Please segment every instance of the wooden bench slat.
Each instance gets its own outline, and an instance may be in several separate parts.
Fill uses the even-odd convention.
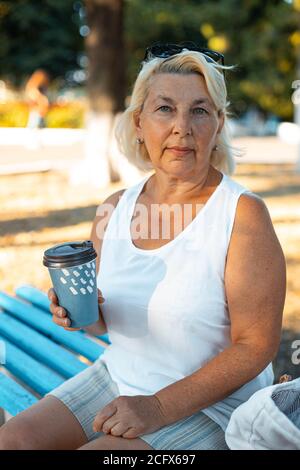
[[[0,340],[5,341],[6,353],[6,361],[4,367],[16,377],[22,381],[42,396],[54,389],[64,382],[65,380],[62,376],[53,371],[45,365],[40,363],[35,359],[30,356],[6,339],[4,336],[0,335]]]
[[[36,397],[22,386],[23,383],[42,396],[54,389],[66,380],[86,369],[88,365],[79,360],[71,351],[86,357],[92,362],[98,359],[105,349],[102,345],[96,343],[89,338],[84,331],[74,332],[66,331],[53,323],[49,307],[50,303],[45,293],[31,286],[20,286],[16,291],[17,298],[0,291],[0,341],[5,343],[5,356],[6,362],[2,369],[9,371],[15,378],[8,377],[0,371],[0,406],[13,416],[26,409],[38,401]],[[97,337],[110,345],[108,334]],[[21,384],[17,383],[19,379]]]
[[[40,290],[32,286],[28,285],[24,285],[19,287],[15,291],[17,296],[32,303],[33,305],[38,307],[44,312],[51,314],[49,307],[50,307],[50,302],[46,294]],[[95,336],[98,338],[105,342],[105,343],[110,344],[110,342],[108,334],[103,334],[105,335]],[[84,334],[84,332],[80,330],[79,334]]]
[[[84,356],[93,362],[98,359],[105,349],[103,346],[92,341],[79,332],[73,332],[67,331],[55,324],[50,316],[43,314],[42,310],[36,307],[32,306],[25,302],[10,296],[0,291],[0,306],[5,310],[9,312],[12,316],[31,327],[47,336],[53,340]]]
[[[85,369],[87,365],[83,363],[71,353],[38,332],[32,329],[4,312],[0,313],[0,332],[3,336],[36,359],[41,361],[45,364],[65,377],[70,378]]]
[[[32,286],[28,285],[23,285],[15,289],[15,292],[17,296],[26,300],[30,302],[36,306],[44,310],[45,312],[50,313],[50,302],[46,294],[45,294],[40,290]]]
[[[4,409],[13,416],[17,415],[20,412],[35,404],[38,400],[37,398],[18,384],[13,380],[0,372],[0,407]]]

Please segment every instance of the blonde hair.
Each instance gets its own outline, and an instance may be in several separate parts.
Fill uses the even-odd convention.
[[[240,151],[230,145],[230,136],[228,124],[228,115],[230,115],[227,108],[231,104],[227,100],[227,93],[226,86],[222,69],[231,69],[235,66],[223,66],[214,62],[208,62],[205,58],[202,53],[184,50],[180,53],[167,58],[155,58],[143,63],[142,68],[138,75],[134,85],[128,108],[123,112],[119,119],[115,129],[115,135],[120,151],[126,156],[129,161],[137,166],[141,170],[148,171],[153,168],[148,152],[144,144],[138,144],[136,140],[137,136],[134,121],[134,116],[140,112],[147,97],[151,84],[151,80],[154,75],[162,73],[166,73],[187,74],[196,73],[200,74],[204,77],[209,94],[218,112],[223,112],[224,116],[224,124],[216,142],[218,150],[212,152],[210,163],[217,169],[227,174],[233,174],[235,167],[235,163],[234,156],[240,156]]]

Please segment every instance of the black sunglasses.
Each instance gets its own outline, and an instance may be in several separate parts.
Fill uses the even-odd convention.
[[[200,47],[192,42],[188,41],[180,44],[167,43],[163,43],[157,42],[150,46],[146,49],[145,56],[143,62],[150,60],[154,57],[167,58],[179,53],[186,49],[190,51],[196,51],[202,53],[207,61],[208,62],[220,62],[224,67],[224,55],[216,51],[209,49]]]

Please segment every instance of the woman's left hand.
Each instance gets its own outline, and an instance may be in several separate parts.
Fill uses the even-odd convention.
[[[96,416],[93,425],[94,432],[102,432],[116,436],[121,436],[125,438],[136,438],[141,435],[150,433],[155,431],[166,425],[164,416],[160,406],[159,400],[153,395],[145,396],[140,395],[136,396],[121,396],[115,399],[103,408]]]

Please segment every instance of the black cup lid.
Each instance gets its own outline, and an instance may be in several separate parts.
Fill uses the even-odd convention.
[[[69,242],[53,246],[45,251],[43,259],[43,264],[49,268],[61,268],[73,266],[86,263],[96,258],[97,254],[93,247],[93,244],[91,240],[85,241],[79,241]]]

